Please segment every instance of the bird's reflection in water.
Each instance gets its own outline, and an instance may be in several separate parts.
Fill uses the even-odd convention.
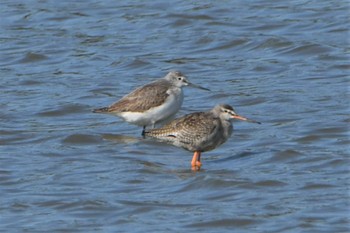
[[[142,138],[140,137],[134,137],[126,135],[116,134],[103,134],[102,137],[103,139],[113,141],[120,143],[136,143],[142,140]]]

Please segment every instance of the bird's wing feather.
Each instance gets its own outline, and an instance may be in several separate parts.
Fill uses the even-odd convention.
[[[159,106],[164,103],[169,95],[167,92],[169,85],[162,80],[158,80],[158,81],[148,84],[137,89],[125,96],[120,100],[114,103],[108,107],[108,112],[143,112],[148,110],[151,108]]]
[[[209,113],[200,112],[196,113],[192,113],[180,118],[174,120],[160,129],[153,129],[146,132],[146,135],[167,141],[176,141],[185,144],[190,144],[195,141],[199,141],[203,140],[212,134],[217,130],[217,124],[213,124],[213,121],[218,121],[218,119],[213,118]]]

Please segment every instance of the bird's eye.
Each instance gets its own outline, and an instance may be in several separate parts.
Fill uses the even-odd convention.
[[[178,80],[181,81],[182,79],[182,77],[178,77]]]

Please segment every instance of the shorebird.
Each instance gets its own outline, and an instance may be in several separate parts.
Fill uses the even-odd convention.
[[[186,77],[181,72],[175,71],[170,71],[165,77],[145,85],[136,89],[122,98],[118,101],[109,106],[93,110],[94,113],[109,113],[117,116],[132,124],[143,126],[142,136],[146,127],[150,125],[154,128],[155,124],[170,118],[175,115],[182,105],[183,99],[183,94],[182,87],[186,86],[190,86],[209,91],[209,89],[190,83]]]
[[[145,131],[145,136],[151,137],[185,149],[194,153],[191,163],[192,169],[195,171],[200,170],[201,164],[200,159],[202,151],[203,152],[212,150],[224,143],[232,135],[233,128],[231,120],[233,119],[237,119],[249,122],[261,124],[259,122],[248,119],[242,116],[238,115],[230,105],[224,104],[215,106],[213,109],[207,112],[195,112],[176,119],[167,124],[161,128],[149,130]]]

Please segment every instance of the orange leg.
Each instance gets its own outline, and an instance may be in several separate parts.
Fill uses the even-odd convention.
[[[191,164],[192,168],[190,168],[194,171],[196,171],[200,170],[201,164],[200,160],[201,154],[201,152],[199,151],[195,151],[192,159]]]

